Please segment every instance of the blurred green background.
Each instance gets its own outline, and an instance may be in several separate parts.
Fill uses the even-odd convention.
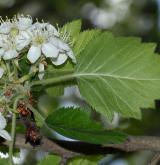
[[[112,31],[115,35],[132,36],[137,36],[141,37],[143,41],[148,42],[155,42],[159,45],[160,35],[159,36],[160,28],[160,0],[91,0],[38,0],[0,0],[0,15],[3,17],[7,16],[10,17],[18,13],[29,14],[34,18],[38,18],[40,21],[43,20],[46,22],[50,22],[54,24],[58,23],[60,26],[69,21],[76,19],[82,19],[83,25],[82,29],[95,28],[100,28],[104,30]],[[149,110],[144,112],[142,117],[142,121],[139,121],[130,119],[121,121],[121,127],[126,128],[128,133],[136,135],[160,135],[160,109],[159,102],[156,102],[156,110]],[[107,159],[104,164],[115,165],[126,165],[124,164],[134,165],[138,164],[141,165],[146,164],[148,160],[152,157],[152,153],[143,152],[137,154],[118,156],[113,159]],[[156,47],[159,53],[159,46]],[[124,158],[128,160],[129,161],[124,161],[123,157]]]
[[[145,40],[154,41],[158,41],[158,6],[159,0],[89,0],[31,0],[0,0],[0,15],[5,17],[6,15],[11,17],[15,14],[20,13],[28,14],[40,20],[48,21],[62,25],[64,23],[71,20],[79,18],[83,20],[83,28],[87,28],[96,27],[104,29],[108,29],[112,31],[116,34],[131,35],[141,36]]]

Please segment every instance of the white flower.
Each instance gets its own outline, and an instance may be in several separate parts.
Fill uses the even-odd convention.
[[[6,120],[2,115],[0,112],[0,136],[9,141],[11,141],[11,137],[7,131],[3,129],[7,126],[5,125],[7,125]]]
[[[4,73],[4,69],[0,67],[0,77],[1,79]]]
[[[31,17],[29,16],[26,17],[22,15],[17,15],[19,16],[15,17],[12,19],[11,20],[7,18],[7,19],[5,22],[2,18],[1,20],[0,31],[1,34],[11,34],[13,36],[18,35],[19,31],[23,31],[30,28],[32,26],[32,22],[33,22]]]
[[[25,30],[31,28],[33,21],[31,16],[24,17],[26,16],[22,15],[18,15],[16,24],[17,24],[18,29],[21,30]]]
[[[30,44],[32,37],[31,39],[31,35],[30,31],[22,31],[18,33],[20,34],[15,37],[15,42],[16,48],[19,52],[20,51],[26,47]]]
[[[48,23],[43,23],[35,22],[37,23],[33,24],[32,33],[32,45],[27,55],[28,60],[32,63],[34,63],[39,59],[42,54],[47,58],[50,58],[53,64],[56,65],[60,65],[64,63],[67,59],[69,56],[75,64],[76,60],[75,57],[71,49],[68,44],[63,41],[63,40],[59,38],[59,34],[60,35],[57,29],[52,25]]]
[[[31,29],[33,20],[32,19],[30,16],[25,17],[22,15],[20,15],[16,18],[18,19],[15,19],[14,27],[12,28],[10,32],[12,35],[13,36],[15,37],[15,44],[18,51],[20,51],[29,45],[31,41]]]
[[[47,58],[57,58],[59,51],[56,46],[55,46],[51,43],[49,39],[50,39],[50,33],[44,29],[35,29],[34,31],[33,29],[32,36],[32,44],[28,52],[27,56],[28,60],[32,63],[34,63],[39,59],[42,54]]]
[[[0,57],[1,57],[5,60],[9,60],[17,57],[19,54],[16,48],[16,46],[13,40],[12,39],[12,38],[7,37],[3,37],[3,44],[2,46],[0,42],[0,48],[1,46],[0,51]]]
[[[52,25],[51,24],[42,22],[43,23],[37,22],[33,24],[31,28],[32,30],[41,29],[41,30],[44,29],[51,35],[57,36],[57,38],[60,34],[56,28]]]
[[[15,43],[16,48],[17,46],[17,50],[21,50],[29,45],[31,41],[31,37],[30,32],[32,24],[32,22],[33,22],[31,17],[27,16],[28,17],[24,17],[23,15],[18,15],[18,16],[11,20],[7,19],[7,20],[5,23],[2,19],[1,22],[0,29],[0,33],[4,35],[4,34],[10,36],[8,37],[13,38],[13,39]]]

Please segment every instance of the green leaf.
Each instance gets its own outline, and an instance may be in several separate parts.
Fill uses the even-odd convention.
[[[75,158],[71,160],[66,164],[68,165],[97,165],[100,160],[101,160],[102,156],[83,156],[85,157],[81,157]]]
[[[131,117],[139,119],[141,118],[141,113],[140,108],[153,106],[154,102],[154,99],[160,99],[160,57],[154,53],[155,47],[157,45],[150,43],[141,43],[138,38],[130,38],[120,37],[116,38],[109,33],[103,33],[98,37],[90,42],[86,48],[82,51],[78,58],[78,63],[77,63],[75,76],[77,77],[79,89],[81,94],[86,101],[97,111],[106,116],[110,119],[112,119],[114,112],[118,112],[120,114],[125,117]]]
[[[59,164],[61,160],[62,159],[58,156],[54,155],[47,155],[45,158],[40,161],[37,165],[54,165],[52,164],[56,165],[60,165]]]
[[[74,42],[74,37],[79,34],[79,33],[81,29],[81,20],[77,20],[70,22],[66,24],[60,29],[60,34],[62,38],[64,34],[66,34],[70,36],[69,41]]]
[[[101,124],[91,119],[89,113],[86,112],[77,108],[78,109],[70,108],[72,107],[65,109],[63,109],[63,108],[59,110],[54,112],[47,117],[46,122],[48,125],[48,126],[52,128],[59,133],[65,136],[75,139],[91,143],[97,144],[110,143],[108,142],[117,143],[124,141],[126,139],[126,135],[122,133],[114,131],[106,130],[103,128]]]
[[[73,51],[76,56],[78,56],[81,52],[87,45],[91,40],[98,36],[98,33],[99,35],[101,31],[99,30],[87,30],[85,31],[84,31],[78,34],[80,35],[77,35],[75,45],[74,43]]]

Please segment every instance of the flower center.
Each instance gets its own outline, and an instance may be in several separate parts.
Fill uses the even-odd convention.
[[[45,42],[45,38],[42,36],[36,36],[34,40],[34,43],[38,45],[40,45],[44,43]]]
[[[11,36],[13,36],[13,37],[17,36],[19,32],[18,28],[14,27],[13,27],[10,32]]]

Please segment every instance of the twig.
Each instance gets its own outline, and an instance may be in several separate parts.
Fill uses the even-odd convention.
[[[69,159],[76,156],[89,155],[96,155],[112,153],[118,153],[131,152],[143,150],[148,150],[154,152],[160,152],[160,137],[141,136],[137,137],[131,137],[123,143],[119,144],[112,144],[98,145],[81,142],[75,141],[71,141],[51,140],[44,137],[42,140],[42,142],[40,146],[34,148],[30,145],[29,144],[25,144],[25,139],[24,135],[16,135],[15,147],[20,148],[24,148],[36,150],[41,150],[52,153],[58,155],[59,155],[63,158]],[[8,142],[4,142],[1,144],[8,145]]]
[[[133,137],[129,137],[128,140],[123,143],[119,144],[106,144],[102,146],[106,147],[110,147],[122,150],[122,151],[129,152],[133,151],[148,150],[158,152],[160,152],[160,137],[144,136],[131,136]]]
[[[58,155],[62,156],[68,159],[69,158],[73,158],[71,157],[82,155],[79,153],[73,152],[62,147],[57,144],[53,141],[49,140],[50,139],[44,138],[42,140],[41,145],[40,145],[36,147],[31,146],[29,143],[25,144],[25,140],[26,140],[24,135],[20,135],[20,134],[16,136],[15,143],[15,147],[18,148],[24,148],[34,150],[41,150],[52,153]],[[6,145],[8,146],[9,144],[9,142],[6,141],[1,144]]]
[[[13,159],[12,161],[13,154],[13,150],[15,138],[15,134],[16,120],[16,115],[17,114],[13,113],[12,118],[12,122],[11,135],[12,140],[9,145],[9,161],[10,165],[13,165]]]
[[[17,106],[19,99],[23,98],[25,96],[20,95],[16,97],[15,100],[13,107],[12,121],[11,134],[12,141],[9,143],[9,164],[12,165],[13,165],[13,159],[12,161],[13,153],[14,146],[15,140],[15,135],[16,131],[15,133],[16,125],[16,113],[15,112],[17,108]]]

